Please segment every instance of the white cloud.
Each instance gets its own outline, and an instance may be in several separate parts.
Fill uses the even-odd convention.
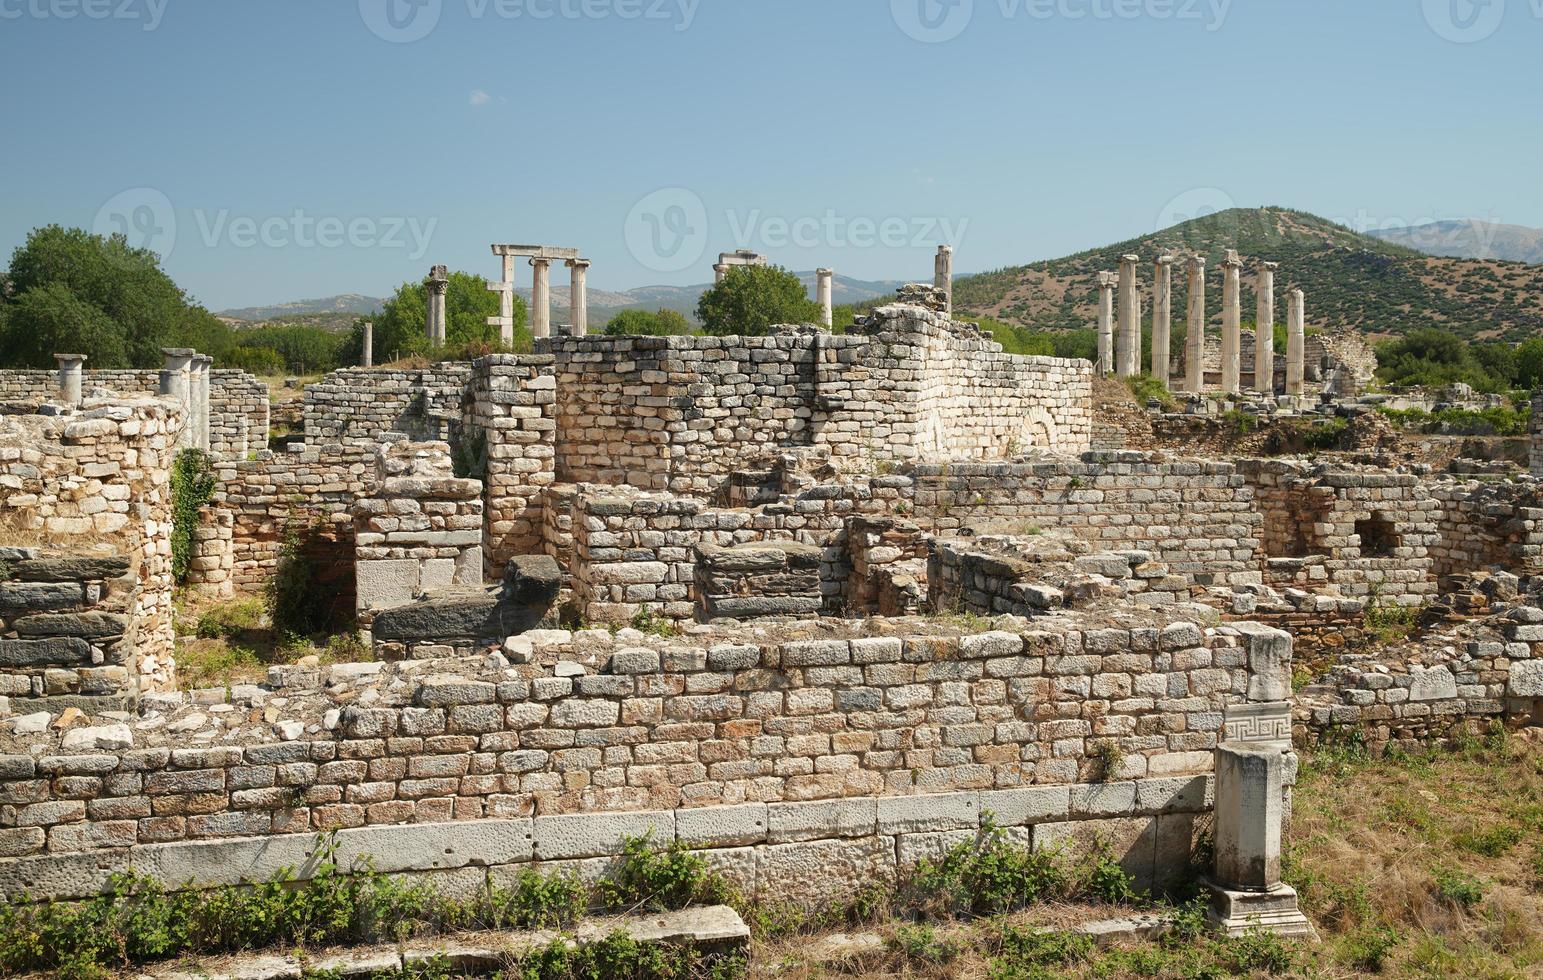
[[[470,93],[469,104],[473,106],[481,106],[490,104],[494,98],[487,92],[479,89],[475,89]]]

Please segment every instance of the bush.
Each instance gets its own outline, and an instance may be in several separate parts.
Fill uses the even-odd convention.
[[[1464,872],[1448,868],[1440,868],[1435,871],[1432,884],[1433,891],[1436,897],[1455,908],[1465,911],[1472,910],[1482,903],[1485,893],[1484,884],[1477,878]]]
[[[650,836],[624,838],[623,853],[612,873],[598,885],[597,896],[605,908],[628,909],[640,908],[658,911],[678,910],[695,905],[723,904],[732,898],[732,891],[724,880],[709,868],[704,858],[676,840],[660,852],[653,849]]]
[[[722,280],[702,295],[698,304],[697,315],[705,334],[717,336],[757,336],[767,334],[772,326],[786,324],[819,323],[822,314],[819,306],[808,298],[804,285],[795,274],[779,266],[743,266],[730,269]]]
[[[909,885],[910,899],[923,910],[940,915],[993,915],[1062,895],[1067,890],[1068,880],[1050,852],[1036,851],[1008,842],[1003,831],[988,822],[975,840],[955,845],[936,861],[924,859],[917,867]]]
[[[171,494],[173,525],[171,537],[173,578],[179,583],[184,582],[189,571],[192,554],[194,532],[200,523],[200,511],[212,499],[216,485],[210,458],[200,450],[188,449],[178,454],[173,464],[171,479]]]
[[[492,902],[496,915],[493,928],[513,927],[523,929],[564,928],[580,918],[586,909],[585,888],[574,873],[545,875],[527,868],[518,877],[512,889],[494,893]]]
[[[315,586],[313,565],[305,547],[311,529],[292,522],[286,529],[275,573],[267,584],[266,595],[269,613],[275,629],[281,633],[302,636],[313,634],[324,626],[326,598]]]

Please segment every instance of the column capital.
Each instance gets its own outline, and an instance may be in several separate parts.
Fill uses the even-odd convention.
[[[52,355],[59,363],[61,367],[73,366],[77,366],[88,360],[88,355],[82,354],[60,353],[56,353]]]
[[[552,261],[550,258],[542,257],[533,257],[529,259],[529,264],[534,268],[548,268]]]
[[[1157,257],[1155,261],[1156,266],[1161,267],[1169,267],[1175,264],[1176,258],[1171,254],[1165,253]]]
[[[1117,273],[1105,271],[1098,274],[1098,284],[1101,289],[1112,289],[1116,287],[1118,280]]]
[[[590,268],[592,264],[591,260],[579,258],[580,259],[570,259],[566,260],[567,267],[571,269],[586,269]]]
[[[1280,263],[1271,261],[1259,261],[1258,266],[1261,272],[1268,272],[1272,273],[1276,271],[1280,268]]]
[[[1202,270],[1207,266],[1208,260],[1205,256],[1197,255],[1193,255],[1188,258],[1187,266],[1191,269],[1198,269]]]
[[[949,255],[953,254],[954,250],[953,246],[944,244],[946,245],[938,245],[938,255]]]
[[[1137,264],[1140,260],[1140,256],[1135,254],[1126,254],[1121,256],[1121,262],[1125,264]]]
[[[1242,269],[1243,263],[1236,250],[1227,250],[1225,257],[1222,263],[1223,267],[1229,269]]]
[[[834,274],[834,270],[827,268],[821,268],[816,270],[816,274],[819,276],[828,277],[832,277]]]

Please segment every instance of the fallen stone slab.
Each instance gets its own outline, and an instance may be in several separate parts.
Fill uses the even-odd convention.
[[[400,972],[435,962],[446,963],[452,970],[491,975],[519,958],[562,939],[579,949],[621,932],[639,944],[689,946],[707,953],[724,953],[748,944],[751,932],[736,911],[726,906],[712,906],[659,914],[585,919],[569,931],[540,930],[497,933],[479,933],[413,940],[405,944],[283,954],[263,953],[180,961],[141,969],[132,975],[137,980],[297,980],[305,974],[320,974],[345,980]]]

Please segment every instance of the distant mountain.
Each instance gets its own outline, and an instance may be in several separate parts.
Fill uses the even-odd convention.
[[[1476,219],[1434,222],[1415,226],[1377,230],[1368,233],[1373,237],[1432,255],[1484,260],[1492,259],[1533,264],[1543,263],[1543,229],[1495,223]]]
[[[1400,334],[1421,326],[1437,326],[1467,337],[1521,339],[1543,331],[1543,267],[1512,262],[1431,256],[1354,231],[1311,214],[1279,208],[1225,210],[1138,238],[1062,258],[956,279],[955,306],[960,311],[1039,329],[1081,329],[1096,323],[1097,273],[1116,270],[1121,254],[1140,254],[1143,291],[1150,289],[1153,261],[1163,247],[1182,255],[1197,253],[1208,256],[1208,310],[1217,323],[1222,299],[1219,268],[1226,249],[1237,249],[1245,261],[1272,260],[1282,264],[1277,277],[1277,311],[1284,323],[1286,289],[1300,285],[1305,291],[1309,326],[1324,328],[1349,328],[1375,335]],[[1174,321],[1184,321],[1185,273],[1181,262],[1174,274]],[[1244,270],[1244,319],[1252,319],[1251,270]],[[1143,306],[1150,322],[1149,296]]]
[[[277,320],[290,320],[298,316],[308,314],[366,314],[379,310],[383,303],[382,299],[356,294],[344,294],[320,299],[305,300],[269,306],[226,310],[218,313],[219,317],[256,323]]]
[[[237,329],[271,323],[304,323],[342,331],[351,327],[355,316],[378,312],[385,300],[354,294],[345,294],[328,298],[224,311],[217,316]],[[629,309],[668,309],[678,311],[694,322],[698,299],[712,284],[689,286],[645,286],[623,292],[606,291],[590,286],[587,294],[591,324],[602,325],[619,312]],[[838,275],[834,278],[833,299],[836,305],[859,303],[891,295],[901,283],[897,281],[866,281]],[[554,321],[563,322],[570,303],[568,286],[554,284],[551,290]],[[812,271],[797,274],[813,296],[816,274]],[[528,286],[516,290],[529,304],[531,293]]]

